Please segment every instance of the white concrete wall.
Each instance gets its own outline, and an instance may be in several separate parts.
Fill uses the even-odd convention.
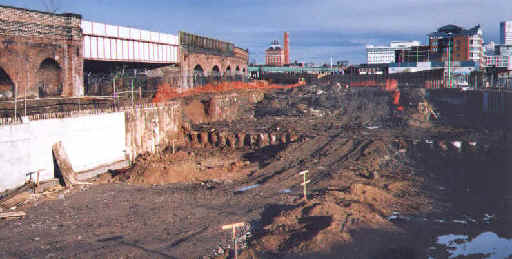
[[[125,117],[123,112],[96,115],[90,115],[74,118],[39,120],[17,125],[0,126],[0,191],[22,185],[25,181],[28,172],[44,169],[41,175],[41,180],[49,179],[54,177],[54,167],[52,153],[52,145],[58,141],[62,141],[71,161],[74,171],[81,171],[92,169],[101,165],[125,159],[126,138]]]

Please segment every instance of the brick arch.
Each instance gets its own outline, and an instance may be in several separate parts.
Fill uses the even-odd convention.
[[[225,69],[225,72],[224,72],[226,76],[231,76],[233,72],[233,70],[231,66],[231,65],[228,64]]]
[[[62,95],[63,87],[63,71],[62,67],[55,59],[51,58],[45,58],[39,63],[38,68],[36,73],[37,77],[36,88],[38,97],[57,96]]]
[[[1,65],[0,67],[0,100],[5,99],[10,99],[14,98],[15,90],[15,85],[8,72],[3,69]]]
[[[193,69],[193,71],[194,75],[198,75],[203,76],[205,72],[203,66],[200,65],[202,64],[196,64]]]
[[[213,64],[209,72],[212,76],[221,76],[222,70],[221,71],[221,66],[216,64]]]

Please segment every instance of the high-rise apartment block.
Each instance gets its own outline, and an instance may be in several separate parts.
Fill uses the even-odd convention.
[[[504,21],[500,23],[500,43],[504,45],[512,45],[512,21]]]
[[[447,25],[440,28],[435,32],[428,34],[431,54],[431,59],[439,61],[466,61],[483,62],[484,53],[483,44],[483,35],[482,30],[479,25],[469,29],[465,29],[455,25]]]

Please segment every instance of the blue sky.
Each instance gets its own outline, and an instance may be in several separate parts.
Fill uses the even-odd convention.
[[[482,24],[485,40],[499,41],[499,21],[512,20],[512,0],[344,0],[178,0],[4,0],[0,0],[0,4],[40,10],[46,10],[47,6],[58,8],[58,12],[70,12],[82,14],[84,19],[118,25],[129,26],[174,34],[181,30],[230,41],[250,51],[250,59],[261,63],[264,59],[264,50],[273,39],[282,40],[283,31],[290,31],[291,47],[290,52],[291,60],[310,61],[317,63],[328,63],[331,57],[335,60],[348,60],[352,63],[360,63],[366,60],[365,44],[386,45],[392,40],[416,40],[425,41],[425,35],[446,24],[454,24],[466,27]]]

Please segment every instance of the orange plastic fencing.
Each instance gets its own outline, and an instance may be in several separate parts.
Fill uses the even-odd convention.
[[[208,93],[217,93],[243,89],[274,89],[291,88],[299,86],[304,85],[304,82],[300,82],[296,84],[288,85],[275,84],[271,84],[266,81],[256,81],[252,82],[220,82],[216,84],[207,84],[202,87],[189,89],[180,90],[172,87],[168,84],[163,84],[159,86],[154,98],[153,99],[153,103],[166,102],[166,101],[181,97],[201,94]]]

